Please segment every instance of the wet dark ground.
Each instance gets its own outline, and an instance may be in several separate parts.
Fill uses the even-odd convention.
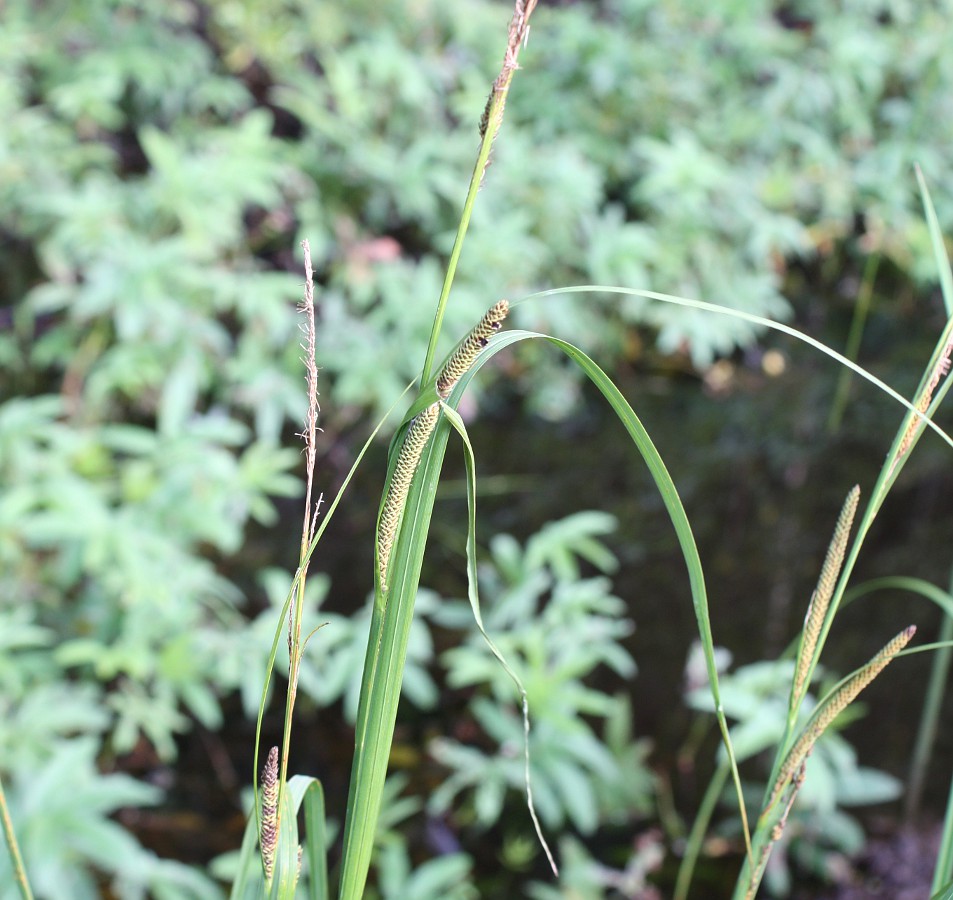
[[[798,894],[796,900],[816,897],[820,900],[867,900],[871,898],[888,898],[892,900],[924,900],[930,896],[934,862],[939,848],[940,827],[924,828],[903,826],[882,836],[874,836],[852,868],[845,872],[843,883],[834,890],[820,894]]]

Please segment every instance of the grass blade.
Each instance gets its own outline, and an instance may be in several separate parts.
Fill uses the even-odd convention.
[[[740,778],[721,699],[704,575],[691,527],[674,483],[648,433],[625,398],[604,371],[582,351],[569,343],[551,336],[528,331],[512,330],[497,336],[460,383],[460,390],[464,389],[470,378],[499,350],[524,340],[536,339],[548,341],[573,360],[607,400],[641,455],[654,481],[671,520],[687,567],[693,606],[706,664],[716,715],[730,766],[739,806],[749,857],[751,848]]]
[[[953,449],[953,437],[933,422],[929,412],[921,413],[916,406],[884,382],[859,365],[812,336],[782,323],[736,309],[704,301],[658,292],[607,285],[578,285],[538,292],[513,303],[512,306],[543,297],[577,293],[610,293],[634,296],[736,318],[766,329],[774,330],[792,337],[812,347],[850,370],[878,388],[911,413],[913,418],[921,420]],[[940,353],[953,334],[953,319],[951,319],[943,333],[933,360],[938,360]],[[948,381],[943,384],[931,407],[932,411],[950,386]],[[934,366],[929,365],[927,375]]]
[[[326,852],[327,842],[324,792],[321,783],[315,780],[308,785],[303,800],[305,819],[306,838],[304,846],[304,853],[308,862],[309,878],[309,900],[329,900]]]
[[[530,766],[530,753],[529,746],[530,722],[527,692],[521,680],[485,630],[480,609],[476,557],[476,495],[475,456],[463,421],[453,408],[445,405],[444,413],[463,441],[467,478],[468,519],[467,546],[468,597],[479,630],[491,651],[514,683],[520,696],[524,733],[524,779],[528,809],[537,835],[553,874],[558,877],[559,871],[552,852],[545,838],[536,811],[533,799]]]
[[[915,169],[918,185],[920,190],[934,257],[938,270],[939,279],[946,312],[948,317],[953,317],[953,273],[947,253],[941,227],[928,189],[920,167],[916,165]]]
[[[436,491],[449,431],[448,423],[440,420],[422,452],[420,463],[411,481],[403,513],[390,554],[386,589],[378,581],[356,722],[355,751],[345,824],[340,898],[344,900],[361,900],[370,864],[394,727],[415,599]],[[392,472],[395,453],[392,445]]]

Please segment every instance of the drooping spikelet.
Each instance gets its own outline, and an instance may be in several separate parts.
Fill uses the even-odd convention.
[[[439,413],[439,404],[435,403],[420,412],[411,422],[404,437],[381,515],[378,528],[378,562],[381,587],[386,583],[387,567],[397,529],[413,477],[419,464],[423,450],[436,424]]]
[[[805,687],[805,683],[845,555],[851,527],[859,503],[860,489],[855,485],[848,495],[840,513],[815,590],[812,596],[805,620],[793,684],[792,701],[798,701]]]
[[[814,712],[798,740],[789,751],[779,771],[766,809],[771,807],[797,773],[818,740],[829,726],[883,670],[914,636],[917,627],[911,625],[897,635],[856,674],[846,682]]]
[[[437,381],[437,392],[442,399],[446,399],[457,382],[471,367],[482,348],[486,346],[489,337],[499,329],[509,310],[508,301],[503,299],[488,310],[480,321],[450,358],[439,374]]]
[[[278,749],[275,745],[269,751],[262,773],[261,783],[262,787],[261,798],[262,806],[260,832],[260,844],[266,881],[270,882],[273,876],[277,849],[277,820],[279,787],[278,782]]]

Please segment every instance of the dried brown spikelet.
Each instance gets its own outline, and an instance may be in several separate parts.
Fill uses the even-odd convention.
[[[260,830],[260,843],[266,881],[270,881],[273,876],[277,849],[277,820],[279,787],[278,786],[278,749],[275,745],[269,751],[262,773],[262,810]]]
[[[452,355],[439,374],[436,384],[438,395],[445,400],[460,378],[470,369],[480,351],[485,347],[490,336],[500,329],[502,321],[506,318],[509,310],[508,300],[503,299],[488,310],[477,325]]]
[[[485,137],[489,121],[490,110],[494,95],[494,91],[491,91],[487,99],[479,124],[479,133],[481,140]]]
[[[435,403],[420,412],[411,422],[404,437],[381,515],[378,530],[378,562],[381,587],[385,586],[389,557],[412,480],[418,466],[424,448],[435,427],[439,412],[439,404]]]

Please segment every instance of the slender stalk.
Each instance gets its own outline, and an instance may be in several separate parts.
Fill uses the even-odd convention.
[[[942,836],[931,888],[931,895],[936,893],[953,880],[953,779],[951,785],[946,808]]]
[[[481,143],[448,264],[421,373],[420,384],[425,385],[429,380],[448,299],[477,195],[485,174],[493,144],[502,124],[506,100],[513,76],[518,66],[519,51],[525,44],[529,34],[529,20],[538,0],[516,0],[513,16],[509,27],[508,42],[501,71],[494,82],[480,124]]]
[[[776,765],[769,791],[756,827],[754,839],[755,863],[746,858],[735,887],[734,900],[751,900],[756,894],[768,862],[773,844],[779,840],[797,792],[803,782],[805,764],[815,745],[834,721],[904,648],[916,632],[915,626],[910,626],[897,635],[865,665],[841,682],[819,702],[811,717],[791,747],[785,752],[780,765]],[[780,803],[786,794],[786,803]]]
[[[410,428],[400,437],[401,445],[392,447],[388,494],[383,501],[379,526],[375,599],[361,688],[355,738],[355,751],[345,822],[340,897],[355,900],[363,895],[373,847],[374,836],[393,733],[411,620],[439,471],[447,443],[448,425],[438,422],[412,436]],[[480,125],[481,143],[437,306],[420,379],[421,391],[428,385],[448,299],[476,198],[490,158],[491,147],[502,123],[506,97],[518,62],[518,55],[528,36],[529,20],[537,0],[516,0],[501,71],[495,80]],[[404,457],[401,473],[411,472],[408,485],[392,495],[391,490],[402,453]]]
[[[672,900],[686,900],[691,884],[696,864],[701,852],[704,838],[725,784],[731,771],[731,767],[726,757],[717,767],[704,794],[690,832],[687,838],[683,857],[678,872]]]
[[[11,819],[2,780],[0,778],[0,817],[8,850],[11,860],[16,884],[22,900],[33,900],[33,896]]]
[[[875,484],[838,579],[820,632],[815,643],[813,657],[802,674],[804,684],[810,684],[828,636],[866,537],[889,491],[909,457],[913,448],[924,432],[927,420],[932,423],[932,416],[950,388],[950,379],[944,377],[947,370],[953,333],[953,318],[951,318],[937,343],[932,357],[925,371],[912,404],[906,403],[908,411],[901,424]],[[799,699],[790,705],[785,731],[779,744],[769,784],[773,784],[779,773],[781,762],[792,746],[804,692]]]
[[[912,822],[918,813],[926,772],[936,739],[940,714],[953,655],[953,648],[948,644],[953,638],[953,617],[944,611],[938,642],[948,645],[939,648],[933,657],[930,676],[911,763],[904,805],[904,815],[908,822]],[[951,572],[949,590],[953,596],[953,572]]]

